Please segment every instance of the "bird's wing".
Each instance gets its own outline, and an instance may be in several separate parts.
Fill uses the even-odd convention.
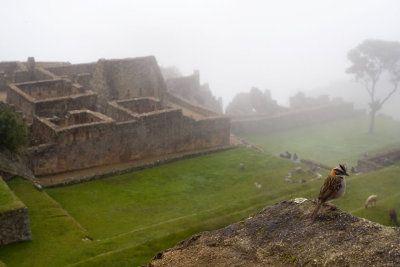
[[[329,175],[326,179],[320,191],[319,196],[318,198],[324,202],[331,198],[330,197],[340,189],[342,185],[341,184],[341,178],[337,176],[333,176]]]

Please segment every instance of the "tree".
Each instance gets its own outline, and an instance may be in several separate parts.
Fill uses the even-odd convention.
[[[7,150],[12,152],[16,152],[20,147],[25,147],[28,143],[28,133],[26,125],[16,113],[11,110],[9,106],[0,102],[0,151]]]
[[[369,106],[370,108],[370,123],[369,132],[373,133],[374,129],[376,112],[380,110],[386,101],[397,91],[400,79],[400,42],[377,40],[365,40],[355,48],[349,51],[348,58],[352,64],[346,71],[347,73],[354,74],[357,81],[363,84],[370,98]],[[382,99],[377,97],[377,85],[381,78],[388,80],[391,87],[386,93]]]

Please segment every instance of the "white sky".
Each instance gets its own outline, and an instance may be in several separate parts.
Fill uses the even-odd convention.
[[[400,41],[400,1],[396,0],[334,0],[269,1],[201,0],[197,1],[183,0],[141,0],[112,0],[108,1],[94,0],[1,0],[0,11],[0,61],[24,60],[31,55],[38,61],[69,61],[73,63],[92,62],[102,58],[121,58],[154,55],[160,65],[167,66],[176,65],[184,75],[191,74],[194,69],[200,70],[201,83],[208,82],[214,95],[223,97],[225,107],[236,93],[247,91],[253,86],[271,90],[273,98],[282,103],[300,89],[306,91],[338,80],[351,79],[344,71],[349,64],[346,57],[348,51],[367,38]]]

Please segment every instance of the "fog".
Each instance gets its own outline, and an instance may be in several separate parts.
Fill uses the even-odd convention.
[[[271,89],[273,99],[284,105],[288,103],[288,97],[299,90],[310,91],[337,83],[350,81],[352,77],[344,72],[350,64],[346,57],[347,52],[365,39],[369,38],[396,41],[400,41],[400,32],[397,27],[400,23],[400,2],[395,0],[371,1],[320,1],[316,0],[296,1],[176,1],[124,1],[120,0],[106,1],[49,1],[32,1],[4,0],[0,11],[1,35],[0,50],[0,61],[24,60],[31,55],[38,61],[68,61],[72,63],[92,62],[102,58],[121,58],[154,55],[161,66],[175,66],[185,75],[191,74],[195,69],[199,70],[202,83],[208,82],[214,95],[223,98],[224,106],[228,104],[235,94],[249,90],[253,86],[262,89]]]

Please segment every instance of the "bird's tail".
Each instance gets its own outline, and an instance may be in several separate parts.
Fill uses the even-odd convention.
[[[314,219],[315,219],[316,216],[322,204],[321,200],[320,202],[319,200],[318,203],[316,207],[312,213],[311,218]]]

